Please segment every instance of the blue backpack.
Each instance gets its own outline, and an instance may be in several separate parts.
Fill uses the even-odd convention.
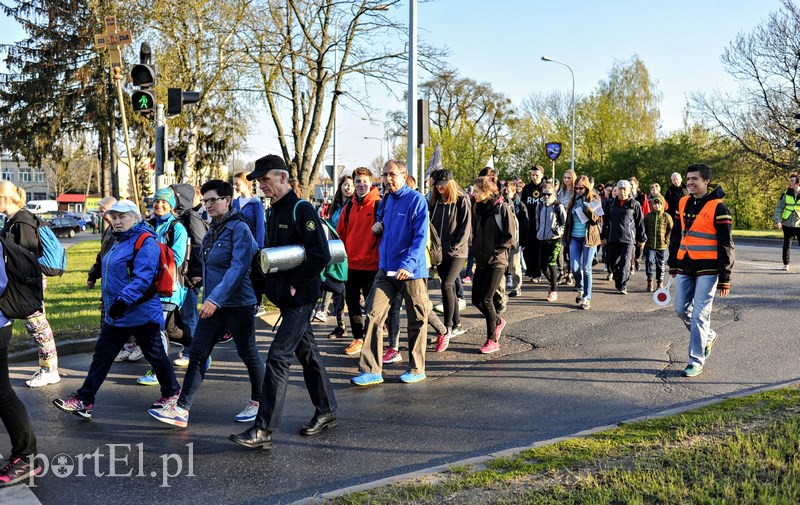
[[[55,235],[48,226],[40,226],[37,230],[40,243],[40,251],[39,262],[42,268],[42,273],[47,276],[61,276],[66,270],[66,250],[60,243]]]

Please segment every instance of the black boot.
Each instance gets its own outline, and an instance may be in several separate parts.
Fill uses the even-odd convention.
[[[328,413],[316,413],[308,423],[302,426],[299,433],[304,436],[312,436],[318,434],[324,429],[336,427],[338,423],[337,421],[335,412],[330,412]]]
[[[228,439],[244,447],[252,448],[271,449],[272,445],[272,441],[271,432],[254,426],[239,435],[231,434]]]

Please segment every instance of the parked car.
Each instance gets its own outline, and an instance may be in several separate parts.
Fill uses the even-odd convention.
[[[69,212],[65,215],[71,217],[77,220],[80,226],[80,231],[85,231],[89,224],[86,219],[84,214],[73,212]]]
[[[81,232],[81,227],[78,221],[74,217],[68,216],[54,217],[49,223],[49,226],[56,236],[61,236],[74,237],[76,233]]]

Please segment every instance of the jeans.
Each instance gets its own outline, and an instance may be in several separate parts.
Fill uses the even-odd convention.
[[[94,404],[96,394],[106,377],[117,355],[129,338],[133,336],[143,353],[145,358],[149,362],[153,369],[160,385],[162,397],[169,397],[177,395],[180,390],[171,361],[167,355],[162,342],[160,323],[151,323],[129,327],[120,327],[104,323],[101,328],[100,335],[97,340],[93,357],[88,373],[81,388],[77,392],[77,397],[86,404]]]
[[[401,316],[400,314],[403,301],[403,293],[398,291],[393,299],[392,299],[386,324],[389,335],[389,346],[397,350],[399,348],[399,338],[401,323]]]
[[[655,273],[655,280],[658,282],[663,282],[665,271],[665,250],[656,250],[645,247],[644,252],[647,279],[653,279]]]
[[[444,257],[441,264],[437,268],[441,282],[441,288],[443,305],[444,323],[447,328],[452,328],[460,325],[460,316],[458,308],[458,302],[455,283],[466,258],[458,258]]]
[[[345,287],[345,299],[350,321],[350,327],[354,339],[364,339],[364,318],[362,315],[360,301],[361,295],[366,300],[372,287],[377,271],[369,271],[348,269],[348,276]]]
[[[425,355],[427,340],[428,315],[433,309],[428,293],[426,279],[411,279],[400,281],[387,277],[385,271],[379,270],[367,303],[368,318],[365,339],[359,362],[359,371],[375,374],[382,374],[383,337],[383,325],[398,293],[404,298],[408,317],[407,330],[410,351],[409,370],[412,374],[425,374]]]
[[[292,360],[296,356],[302,366],[305,385],[317,413],[329,413],[335,411],[337,406],[333,390],[326,370],[321,360],[310,322],[314,303],[281,309],[282,322],[276,333],[268,351],[261,398],[255,426],[271,432],[277,430],[282,414]]]
[[[194,337],[188,351],[189,357],[189,363],[184,379],[183,388],[178,402],[179,406],[189,410],[205,376],[206,370],[205,364],[220,336],[226,329],[230,331],[238,354],[247,369],[251,387],[251,401],[260,401],[264,373],[264,365],[260,357],[256,346],[253,310],[253,305],[235,307],[221,307],[216,310],[211,317],[199,320]]]
[[[784,237],[782,253],[782,259],[784,265],[789,265],[790,261],[790,249],[793,238],[797,238],[799,245],[800,243],[800,228],[794,227],[782,226],[782,229]]]
[[[182,320],[189,329],[192,334],[194,333],[196,328],[199,317],[197,308],[200,288],[198,287],[188,287],[185,299],[181,309]]]
[[[612,242],[608,244],[607,249],[610,267],[614,277],[615,285],[615,289],[620,290],[627,289],[627,284],[630,278],[631,264],[633,258],[635,245],[631,243]]]
[[[0,328],[0,418],[11,440],[11,451],[10,456],[23,458],[27,456],[35,455],[37,450],[36,441],[26,408],[12,388],[9,376],[8,361],[8,347],[12,332],[12,324]]]
[[[717,275],[701,275],[696,277],[678,274],[676,278],[675,299],[675,311],[690,332],[689,353],[689,362],[703,366],[705,360],[704,353],[707,343],[715,337],[716,333],[710,328],[710,321],[713,301],[718,280]]]
[[[592,295],[592,265],[597,250],[597,246],[585,247],[585,237],[571,237],[569,244],[569,257],[571,265],[571,270],[575,279],[577,290],[583,293],[583,298],[591,301]]]
[[[478,308],[485,318],[488,339],[494,339],[495,328],[500,323],[500,318],[496,310],[494,302],[494,297],[499,285],[505,282],[505,268],[479,267],[476,268],[473,281],[472,298],[472,304]]]

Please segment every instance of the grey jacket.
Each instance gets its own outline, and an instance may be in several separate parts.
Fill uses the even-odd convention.
[[[544,200],[539,200],[536,207],[536,219],[537,225],[536,236],[539,241],[549,241],[559,239],[563,236],[565,226],[567,218],[566,211],[563,205],[556,199],[552,205],[547,205]]]

